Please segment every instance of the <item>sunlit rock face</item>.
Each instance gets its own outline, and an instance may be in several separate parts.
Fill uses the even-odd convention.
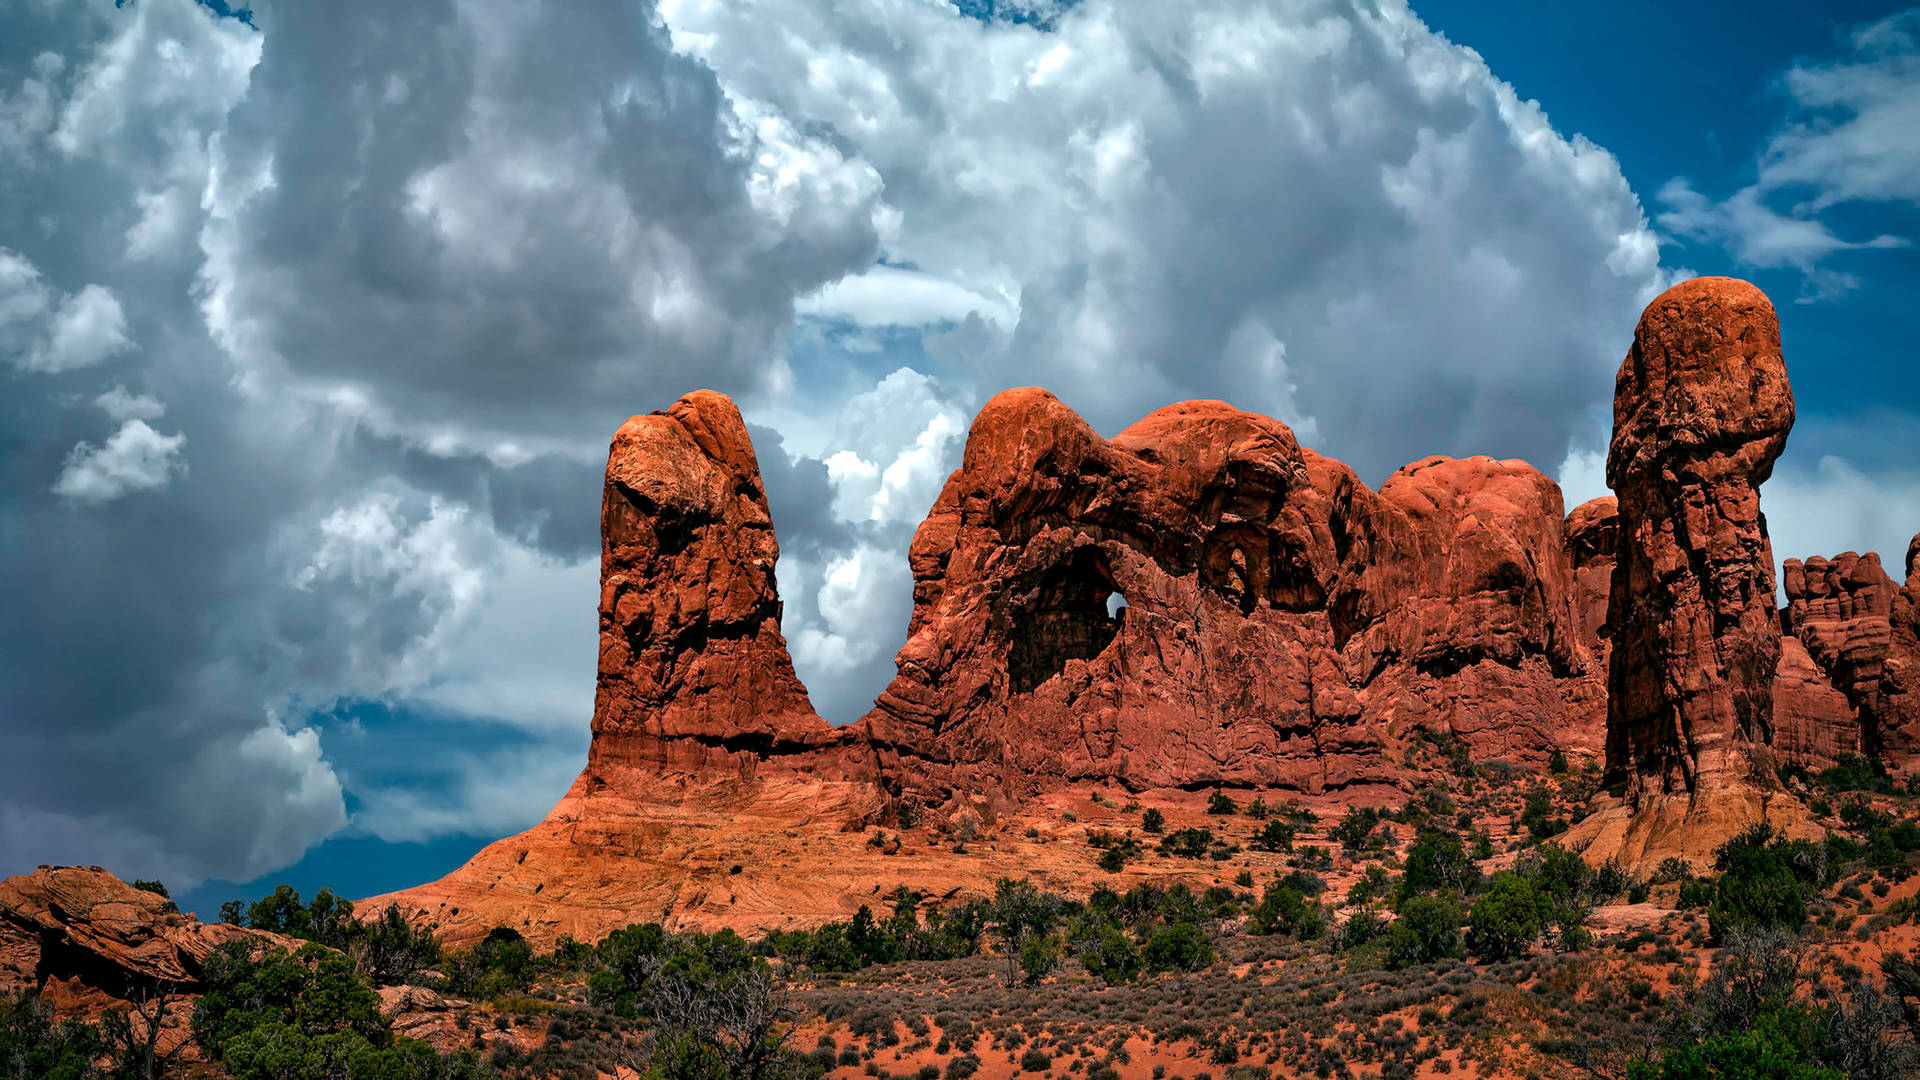
[[[1769,818],[1770,806],[1792,819],[1793,799],[1779,798],[1773,770],[1774,684],[1781,654],[1772,555],[1758,493],[1785,443],[1795,415],[1773,306],[1757,288],[1734,279],[1700,278],[1677,285],[1648,305],[1617,379],[1607,478],[1617,497],[1618,537],[1607,624],[1612,643],[1609,661],[1606,782],[1623,802],[1585,821],[1575,841],[1635,864],[1665,853],[1700,857],[1745,825]]]
[[[1705,858],[1728,835],[1759,819],[1802,830],[1805,816],[1774,775],[1782,762],[1822,767],[1855,750],[1911,761],[1915,575],[1897,589],[1868,557],[1792,564],[1784,638],[1759,490],[1786,440],[1794,413],[1772,305],[1747,283],[1702,278],[1670,289],[1646,310],[1618,379],[1608,477],[1617,494],[1566,511],[1557,485],[1525,462],[1433,457],[1405,466],[1373,491],[1345,465],[1302,447],[1285,424],[1211,400],[1169,405],[1108,440],[1045,389],[1009,389],[990,400],[971,425],[963,456],[911,543],[914,609],[892,682],[860,722],[836,729],[814,714],[781,637],[775,539],[752,443],[732,401],[707,390],[622,425],[611,444],[604,495],[599,678],[589,763],[543,824],[490,846],[445,880],[388,897],[425,912],[457,940],[503,923],[541,939],[594,936],[641,917],[688,925],[782,926],[842,917],[892,884],[961,890],[1010,872],[1091,888],[1092,866],[1039,841],[951,850],[923,830],[965,821],[1049,820],[1047,808],[1091,789],[1177,797],[1226,786],[1339,803],[1397,804],[1435,776],[1448,746],[1482,761],[1604,760],[1608,791],[1567,840],[1595,859]],[[864,839],[875,825],[918,821],[919,838]]]

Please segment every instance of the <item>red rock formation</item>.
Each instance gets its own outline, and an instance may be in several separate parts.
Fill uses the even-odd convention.
[[[41,867],[33,873],[0,880],[0,996],[72,983],[123,999],[150,992],[191,993],[200,989],[201,963],[223,944],[237,939],[291,949],[301,944],[275,935],[223,924],[204,924],[175,910],[170,902],[157,894],[135,889],[99,867]]]
[[[1570,838],[1596,858],[1614,854],[1634,865],[1673,854],[1704,858],[1726,836],[1768,815],[1777,783],[1772,774],[1773,686],[1782,646],[1774,609],[1773,561],[1758,496],[1793,422],[1794,410],[1772,305],[1756,287],[1732,279],[1700,278],[1672,287],[1645,310],[1616,382],[1614,430],[1606,475],[1618,498],[1619,548],[1610,597],[1611,652],[1607,736],[1607,783],[1623,800],[1591,816]],[[1791,826],[1796,803],[1781,798],[1776,812]]]
[[[1222,784],[1318,791],[1405,788],[1402,742],[1421,729],[1465,738],[1478,756],[1541,761],[1563,740],[1569,689],[1590,671],[1577,639],[1558,488],[1525,463],[1432,458],[1400,470],[1376,495],[1342,465],[1300,448],[1285,425],[1217,402],[1188,402],[1160,410],[1107,441],[1048,392],[1028,388],[996,395],[972,425],[962,467],[950,479],[912,545],[916,608],[895,678],[865,721],[885,770],[939,799],[957,790],[1013,787],[1026,793],[1063,781],[1115,781],[1137,790]],[[1598,736],[1597,678],[1586,696]],[[1110,616],[1107,601],[1117,592],[1127,605]]]
[[[1895,584],[1886,574],[1877,555],[1847,552],[1833,558],[1788,559],[1784,565],[1784,588],[1789,604],[1784,616],[1785,631],[1801,641],[1820,674],[1844,697],[1807,722],[1814,725],[1852,727],[1855,749],[1865,749],[1898,777],[1920,766],[1920,638],[1911,591]]]
[[[1580,642],[1604,670],[1612,641],[1606,626],[1613,570],[1616,564],[1619,539],[1618,503],[1614,496],[1601,496],[1582,504],[1569,513],[1565,528],[1570,559],[1575,577],[1575,602]]]
[[[793,668],[782,632],[773,572],[778,550],[753,448],[738,410],[726,396],[703,390],[685,396],[667,411],[629,418],[612,439],[603,494],[599,674],[589,760],[582,785],[606,784],[615,772],[753,775],[770,762],[786,764],[840,740],[814,712]]]
[[[372,912],[392,899],[424,912],[457,939],[505,922],[538,939],[594,936],[639,917],[754,926],[842,916],[881,880],[973,886],[1001,871],[887,842],[870,847],[862,830],[910,803],[936,821],[991,821],[1069,786],[1186,791],[1222,784],[1397,803],[1420,776],[1407,753],[1422,731],[1464,739],[1476,757],[1540,763],[1556,748],[1597,755],[1603,724],[1601,671],[1582,635],[1559,489],[1526,463],[1432,458],[1404,468],[1374,493],[1342,465],[1301,448],[1285,425],[1211,401],[1169,406],[1107,441],[1045,390],[1001,393],[975,419],[962,461],[911,546],[916,606],[896,679],[862,723],[834,730],[812,714],[779,632],[774,540],[751,444],[733,403],[707,391],[622,426],[611,447],[604,495],[600,673],[589,765],[542,825],[491,846],[445,880],[361,905]]]

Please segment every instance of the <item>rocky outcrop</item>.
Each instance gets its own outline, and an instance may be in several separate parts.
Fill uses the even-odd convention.
[[[938,798],[968,788],[1110,780],[1134,789],[1228,785],[1321,791],[1406,785],[1400,745],[1424,730],[1465,739],[1478,755],[1543,760],[1560,742],[1543,718],[1565,713],[1567,687],[1590,671],[1578,646],[1558,487],[1525,463],[1433,458],[1404,468],[1374,493],[1343,465],[1300,448],[1284,424],[1216,402],[1188,402],[1160,410],[1107,441],[1043,389],[998,394],[972,425],[962,466],[948,482],[911,548],[916,606],[896,677],[864,722],[888,772]]]
[[[156,993],[191,993],[200,989],[201,963],[221,946],[239,939],[264,947],[293,948],[301,944],[272,934],[221,924],[202,924],[156,893],[135,889],[100,867],[40,867],[33,873],[0,880],[0,996],[72,982],[123,1000]]]
[[[964,841],[977,829],[1048,820],[1040,810],[1100,790],[1175,801],[1221,785],[1334,802],[1399,802],[1441,762],[1432,744],[1464,745],[1473,757],[1540,766],[1556,750],[1606,763],[1611,800],[1573,835],[1594,856],[1700,855],[1751,820],[1794,817],[1773,776],[1775,761],[1830,762],[1851,748],[1909,738],[1902,713],[1874,704],[1874,737],[1863,741],[1854,698],[1885,703],[1903,662],[1892,645],[1881,656],[1806,607],[1806,640],[1782,637],[1759,489],[1783,445],[1794,414],[1771,305],[1745,283],[1703,278],[1672,289],[1647,309],[1619,377],[1608,476],[1618,495],[1565,511],[1558,486],[1526,462],[1434,457],[1406,466],[1374,491],[1344,465],[1301,447],[1285,424],[1210,400],[1169,405],[1108,440],[1046,390],[998,393],[973,421],[962,458],[910,546],[914,609],[894,679],[860,723],[834,729],[813,714],[780,635],[775,542],[752,446],[733,402],[707,390],[622,426],[611,445],[604,493],[599,683],[588,767],[543,824],[489,847],[445,880],[389,897],[439,923],[456,941],[504,923],[535,939],[590,938],[633,919],[753,927],[838,918],[891,883],[964,890],[1015,865],[1072,889],[1088,871],[998,833],[998,854]],[[1869,603],[1889,628],[1912,624],[1912,585],[1889,601],[1877,581]],[[922,831],[904,838],[868,830],[918,820]],[[935,843],[928,821],[963,838]]]
[[[1784,563],[1783,583],[1788,605],[1783,615],[1783,630],[1797,639],[1824,680],[1836,690],[1840,700],[1828,699],[1824,711],[1807,721],[1810,728],[1845,727],[1851,730],[1854,751],[1865,750],[1896,776],[1905,776],[1920,765],[1920,628],[1916,619],[1915,588],[1896,585],[1883,569],[1878,555],[1847,552],[1832,558],[1789,559]]]
[[[601,786],[622,770],[675,774],[755,776],[764,767],[810,768],[832,759],[841,738],[814,713],[792,664],[782,632],[774,572],[778,549],[752,444],[736,406],[722,394],[699,390],[665,411],[629,418],[612,439],[603,492],[599,668],[589,761],[581,783]]]
[[[1770,816],[1794,826],[1797,803],[1781,797],[1773,772],[1773,688],[1782,645],[1774,608],[1773,560],[1758,494],[1793,425],[1794,408],[1772,305],[1756,287],[1733,279],[1699,278],[1672,287],[1645,310],[1616,381],[1614,428],[1606,475],[1618,499],[1619,541],[1609,600],[1610,658],[1605,781],[1618,801],[1590,817],[1571,838],[1595,856],[1614,855],[1633,865],[1668,855],[1703,857],[1729,835]]]
[[[751,442],[732,402],[708,391],[622,425],[611,446],[603,502],[600,672],[589,764],[541,826],[492,845],[444,880],[361,905],[371,911],[397,900],[460,938],[506,923],[537,939],[591,937],[636,918],[763,926],[844,916],[875,881],[912,871],[916,885],[976,883],[993,873],[947,855],[933,869],[894,839],[868,846],[863,828],[901,819],[992,822],[1065,788],[1191,792],[1219,785],[1396,803],[1421,779],[1420,745],[1457,738],[1478,758],[1540,764],[1556,749],[1597,756],[1603,728],[1603,670],[1582,637],[1582,610],[1558,486],[1525,462],[1431,457],[1401,470],[1374,492],[1342,464],[1301,448],[1284,424],[1212,401],[1168,406],[1108,441],[1048,392],[1031,388],[998,394],[974,420],[963,459],[912,543],[915,609],[895,679],[861,723],[833,729],[812,713],[780,637],[774,539]]]

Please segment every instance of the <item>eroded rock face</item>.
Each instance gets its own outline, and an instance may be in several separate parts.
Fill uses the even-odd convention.
[[[1914,590],[1897,585],[1885,572],[1877,555],[1847,552],[1831,558],[1788,559],[1784,565],[1784,590],[1789,602],[1783,619],[1786,632],[1799,639],[1816,668],[1841,696],[1844,704],[1819,718],[1827,725],[1852,724],[1857,748],[1872,754],[1893,774],[1903,776],[1914,768],[1920,755],[1920,634],[1916,633]]]
[[[601,660],[591,756],[579,780],[540,826],[492,845],[443,881],[361,904],[375,912],[391,900],[423,913],[457,940],[503,923],[544,941],[566,932],[586,940],[641,916],[692,925],[770,925],[843,916],[886,875],[910,875],[918,887],[989,879],[995,871],[943,853],[931,866],[895,837],[870,847],[859,831],[914,807],[926,821],[990,820],[1066,788],[1190,792],[1219,784],[1398,803],[1439,755],[1408,757],[1425,733],[1464,740],[1475,758],[1542,763],[1555,748],[1597,755],[1604,725],[1601,668],[1585,642],[1560,493],[1551,480],[1521,461],[1431,458],[1406,467],[1373,492],[1345,466],[1301,448],[1284,424],[1213,401],[1163,408],[1108,441],[1043,389],[998,394],[973,422],[963,459],[912,543],[915,609],[895,680],[860,724],[831,729],[812,713],[779,633],[774,540],[750,441],[731,401],[706,391],[621,426],[610,452],[603,506]]]
[[[205,924],[178,912],[160,895],[136,889],[99,867],[41,867],[32,873],[0,880],[0,996],[57,984],[83,985],[122,1000],[149,993],[192,993],[200,989],[201,963],[228,941],[247,940],[261,947],[296,948],[300,943],[274,935],[223,924]]]
[[[1613,572],[1616,564],[1619,541],[1618,501],[1614,496],[1604,496],[1587,501],[1569,513],[1565,526],[1569,553],[1575,579],[1575,603],[1580,641],[1604,671],[1611,649],[1611,635],[1606,625]]]
[[[1405,786],[1404,744],[1422,729],[1465,739],[1478,756],[1542,761],[1561,741],[1570,689],[1592,670],[1579,642],[1558,486],[1523,462],[1432,458],[1404,468],[1374,493],[1343,465],[1301,448],[1284,424],[1216,402],[1188,402],[1159,410],[1108,441],[1045,390],[1025,389],[998,394],[972,425],[962,466],[948,482],[912,546],[916,609],[895,678],[865,722],[887,772],[936,796],[983,785],[1032,789],[1063,781],[1116,781],[1135,789],[1223,784],[1319,791]]]
[[[603,492],[599,668],[590,759],[582,784],[605,783],[611,773],[630,768],[669,773],[754,775],[762,766],[790,763],[836,741],[834,732],[814,714],[782,636],[774,570],[778,549],[753,448],[738,409],[726,396],[703,390],[683,397],[668,410],[630,418],[613,437]]]
[[[1606,780],[1625,805],[1589,819],[1576,838],[1636,863],[1657,854],[1701,855],[1750,822],[1765,819],[1777,784],[1772,775],[1773,687],[1782,645],[1774,610],[1773,561],[1758,491],[1783,447],[1795,413],[1772,305],[1758,289],[1733,279],[1699,278],[1671,288],[1646,309],[1616,381],[1614,430],[1606,473],[1618,499],[1619,541],[1608,606],[1611,633]]]

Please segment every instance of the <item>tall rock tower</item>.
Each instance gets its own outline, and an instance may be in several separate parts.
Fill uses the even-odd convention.
[[[1618,499],[1618,558],[1612,574],[1607,632],[1611,639],[1605,785],[1619,801],[1596,812],[1570,839],[1597,857],[1615,855],[1635,865],[1671,855],[1702,859],[1727,837],[1760,819],[1791,826],[1800,819],[1797,802],[1781,793],[1772,768],[1773,682],[1781,651],[1772,554],[1758,493],[1784,446],[1795,415],[1774,310],[1764,293],[1746,282],[1724,278],[1697,278],[1671,288],[1646,308],[1616,382],[1614,426],[1606,476]]]

